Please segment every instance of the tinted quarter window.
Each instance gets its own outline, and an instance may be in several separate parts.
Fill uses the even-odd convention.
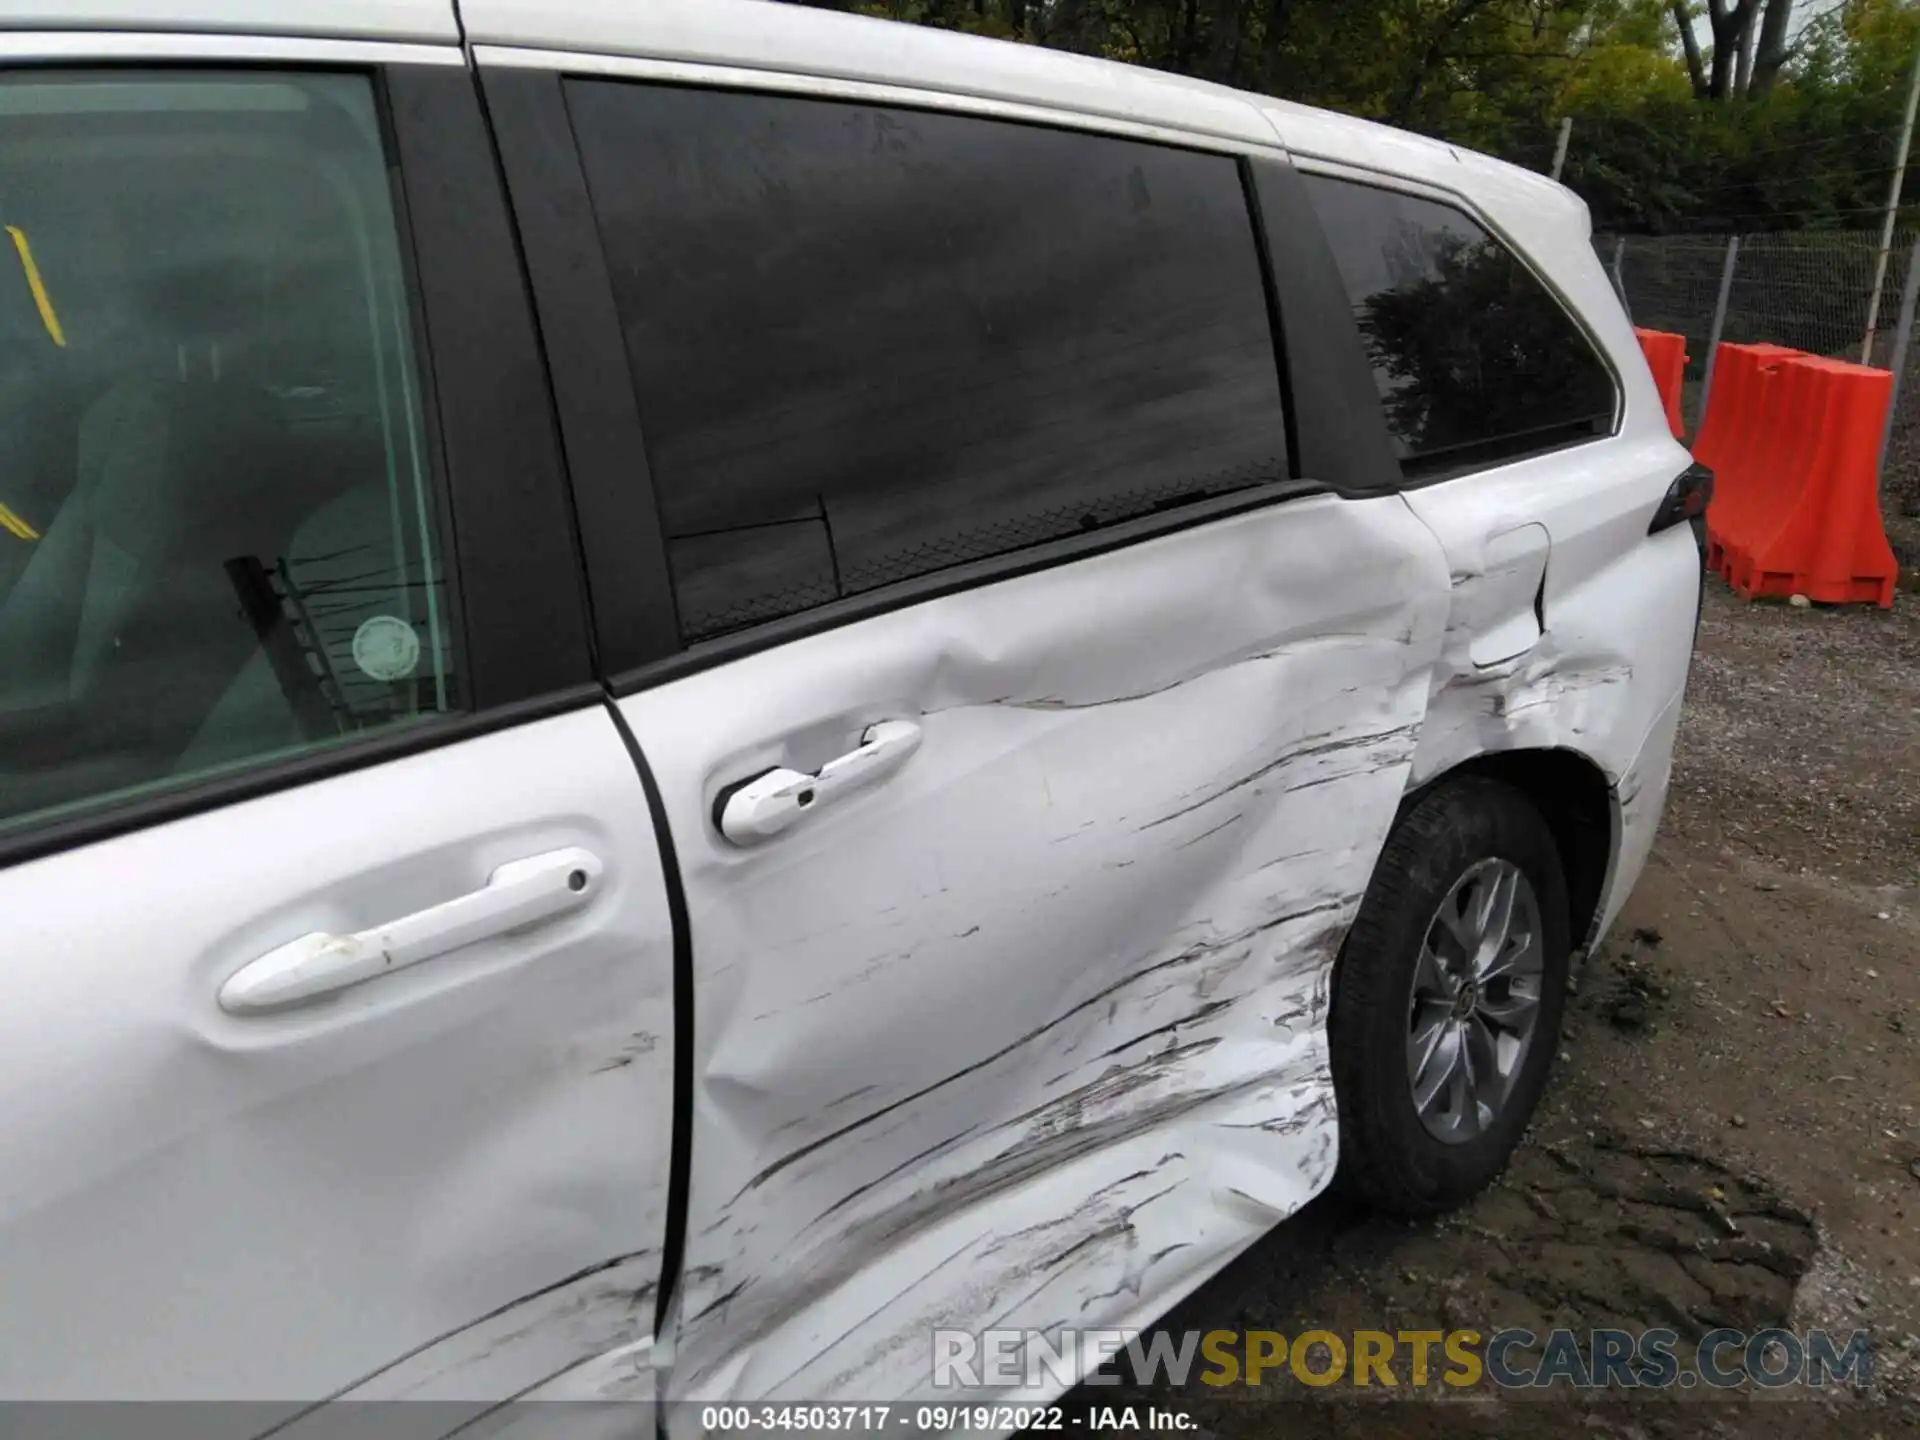
[[[1368,352],[1398,452],[1410,473],[1442,471],[1508,459],[1610,431],[1614,409],[1613,381],[1592,346],[1558,302],[1505,246],[1458,209],[1426,199],[1329,177],[1306,174],[1307,189],[1328,237]]]
[[[670,550],[683,634],[700,638],[905,579],[1285,476],[1285,428],[1260,266],[1237,164],[1231,158],[992,120],[776,96],[578,81],[567,92],[623,326]]]

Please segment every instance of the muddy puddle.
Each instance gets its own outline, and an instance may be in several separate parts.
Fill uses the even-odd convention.
[[[1502,1352],[1510,1371],[1538,1372],[1548,1336],[1561,1329],[1578,1336],[1579,1369],[1591,1369],[1594,1330],[1670,1331],[1684,1360],[1710,1332],[1725,1328],[1751,1333],[1790,1323],[1797,1286],[1820,1250],[1814,1220],[1762,1180],[1708,1156],[1620,1133],[1536,1141],[1523,1149],[1500,1182],[1466,1209],[1433,1223],[1409,1225],[1359,1213],[1336,1194],[1323,1196],[1228,1272],[1170,1314],[1160,1328],[1176,1340],[1188,1330],[1274,1331],[1292,1340],[1324,1330],[1351,1348],[1358,1333],[1531,1331],[1538,1343],[1509,1342]],[[1415,1390],[1405,1344],[1391,1358],[1392,1387],[1375,1370],[1364,1390],[1353,1385],[1351,1359],[1341,1382],[1304,1384],[1283,1364],[1250,1386],[1243,1371],[1231,1384],[1208,1384],[1204,1358],[1181,1385],[1157,1382],[1082,1387],[1070,1400],[1085,1430],[1105,1408],[1134,1406],[1144,1429],[1150,1410],[1177,1414],[1206,1432],[1226,1437],[1513,1435],[1657,1437],[1747,1433],[1735,1408],[1755,1400],[1751,1389],[1711,1407],[1677,1407],[1679,1384],[1660,1394],[1581,1393],[1568,1384],[1504,1393],[1483,1370],[1472,1385],[1451,1385],[1441,1344],[1433,1345],[1425,1390]],[[1800,1433],[1798,1422],[1826,1419],[1772,1407],[1768,1433]],[[1308,1369],[1325,1370],[1331,1354],[1317,1342]],[[1223,1349],[1245,1355],[1244,1338]]]

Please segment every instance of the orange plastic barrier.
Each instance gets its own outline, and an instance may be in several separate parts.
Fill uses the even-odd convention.
[[[1724,574],[1720,534],[1744,532],[1743,516],[1759,484],[1757,463],[1776,442],[1765,426],[1770,383],[1778,363],[1805,353],[1779,345],[1722,343],[1718,349],[1704,416],[1691,450],[1697,460],[1714,471],[1716,484],[1708,512],[1707,568]]]
[[[1753,391],[1761,365],[1805,353],[1778,345],[1721,343],[1715,356],[1712,386],[1706,398],[1706,410],[1692,449],[1696,459],[1716,471],[1716,494],[1720,484],[1720,472],[1731,469],[1726,451],[1740,438],[1750,436],[1758,420]]]
[[[1682,385],[1687,357],[1685,336],[1635,327],[1635,334],[1651,369],[1664,406],[1670,429],[1675,438],[1684,438],[1684,426],[1681,414]]]
[[[1877,485],[1878,449],[1893,381],[1890,372],[1767,346],[1722,346],[1697,457],[1714,469],[1717,487],[1708,511],[1709,563],[1743,597],[1801,595],[1826,603],[1866,602],[1891,607],[1898,570],[1881,522]]]

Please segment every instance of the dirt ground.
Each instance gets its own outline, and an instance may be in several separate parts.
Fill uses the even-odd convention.
[[[1578,979],[1552,1090],[1505,1179],[1462,1213],[1414,1227],[1360,1215],[1336,1196],[1324,1196],[1166,1318],[1164,1329],[1376,1330],[1666,1326],[1693,1340],[1718,1325],[1866,1328],[1874,1339],[1873,1382],[1864,1394],[1833,1386],[1735,1394],[1697,1389],[1623,1393],[1457,1391],[1426,1400],[1297,1385],[1159,1392],[1083,1387],[1074,1404],[1162,1406],[1221,1436],[1273,1440],[1342,1435],[1655,1437],[1825,1435],[1861,1440],[1920,1435],[1920,599],[1903,593],[1892,613],[1742,603],[1711,581],[1676,759],[1673,791],[1656,852],[1621,918]]]

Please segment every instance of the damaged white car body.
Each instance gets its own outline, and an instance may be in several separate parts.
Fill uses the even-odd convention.
[[[751,0],[219,4],[43,3],[0,11],[0,168],[15,244],[8,425],[62,437],[13,461],[0,606],[0,890],[11,963],[0,1014],[0,1400],[248,1399],[281,1435],[327,1424],[327,1400],[450,1401],[469,1419],[509,1400],[1044,1401],[1058,1382],[933,1391],[933,1332],[1143,1327],[1326,1187],[1344,1164],[1370,1200],[1417,1211],[1452,1202],[1498,1168],[1544,1083],[1567,959],[1606,929],[1639,874],[1660,816],[1699,600],[1699,488],[1569,191],[1515,167],[1360,121],[1105,62]],[[138,216],[202,262],[189,286],[95,240]],[[1519,328],[1475,347],[1492,286]],[[269,471],[295,500],[253,499]]]

